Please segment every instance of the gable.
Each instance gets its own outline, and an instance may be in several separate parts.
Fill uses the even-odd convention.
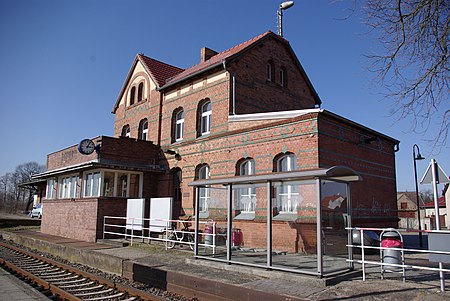
[[[148,95],[151,90],[152,91],[157,89],[164,84],[167,79],[183,71],[183,69],[149,58],[141,54],[138,54],[135,59],[130,69],[112,111],[114,115],[119,105],[127,105],[130,87],[145,81],[144,95]]]

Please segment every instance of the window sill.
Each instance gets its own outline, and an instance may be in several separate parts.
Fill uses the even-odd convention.
[[[272,220],[279,221],[296,221],[297,217],[297,214],[295,213],[280,213],[272,218],[274,219]]]
[[[255,213],[253,212],[244,212],[246,213],[241,213],[235,216],[234,219],[237,220],[254,220],[255,218]]]
[[[199,214],[199,218],[208,218],[209,216],[209,212],[200,212]]]

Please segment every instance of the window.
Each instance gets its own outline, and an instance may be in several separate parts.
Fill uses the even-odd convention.
[[[94,197],[98,196],[109,197],[123,197],[138,198],[142,196],[142,173],[135,173],[123,171],[104,170],[100,171],[90,172],[84,174],[83,195],[85,197]]]
[[[138,87],[138,102],[141,102],[143,99],[143,92],[144,86],[143,82],[141,82]]]
[[[140,176],[137,174],[129,174],[129,184],[128,197],[132,198],[136,198],[139,197],[140,193],[139,189],[140,187]]]
[[[69,198],[76,198],[78,195],[78,183],[79,177],[76,175],[72,176],[70,176],[64,177],[59,180],[59,197],[60,199]]]
[[[119,173],[118,176],[117,196],[122,197],[127,197],[128,185],[128,175]]]
[[[272,60],[268,61],[266,69],[267,75],[267,80],[270,81],[274,81],[274,72],[275,70],[273,62],[271,61]]]
[[[148,140],[148,123],[147,119],[144,119],[140,121],[139,128],[139,139],[144,140]]]
[[[115,173],[113,172],[109,172],[105,171],[103,174],[102,192],[102,196],[108,197],[112,197],[116,194],[114,194],[115,180]]]
[[[407,204],[406,202],[401,202],[401,209],[408,209]]]
[[[175,134],[174,132],[175,137],[174,138],[175,141],[179,141],[183,140],[184,124],[184,112],[182,109],[175,114],[175,124],[174,129],[175,127]]]
[[[46,195],[46,199],[55,199],[56,197],[56,185],[57,183],[55,179],[51,179],[47,180],[47,186]]]
[[[122,137],[126,137],[129,138],[130,136],[130,127],[129,125],[125,125],[122,129],[121,137],[122,135]]]
[[[134,87],[132,87],[130,91],[129,106],[130,104],[130,106],[134,104],[135,100],[135,92],[136,88]]]
[[[238,189],[238,202],[236,208],[242,212],[254,212],[256,203],[256,188],[251,185]],[[237,163],[237,175],[240,176],[253,175],[255,172],[255,163],[253,159],[246,159]]]
[[[280,85],[284,87],[287,87],[287,74],[286,69],[285,67],[281,67],[280,72]]]
[[[211,130],[212,120],[212,113],[211,102],[207,101],[202,104],[201,103],[200,112],[200,136],[203,135],[209,134]]]
[[[280,213],[297,213],[297,206],[299,202],[299,193],[297,185],[291,185],[288,183],[282,182],[277,185],[276,200],[276,205]],[[292,171],[296,169],[296,157],[293,153],[288,153],[275,158],[276,170],[278,172],[285,172]]]
[[[94,172],[86,173],[84,177],[84,197],[95,197],[100,195],[100,181],[101,179],[99,170],[98,172]]]
[[[199,189],[198,187],[199,199],[199,212],[203,212],[204,213],[208,211],[208,205],[210,197],[210,188],[206,187],[200,187]],[[208,179],[209,177],[209,165],[205,164],[200,166],[197,169],[197,179]]]

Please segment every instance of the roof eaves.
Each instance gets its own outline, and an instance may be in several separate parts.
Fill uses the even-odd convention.
[[[387,140],[391,141],[396,144],[400,144],[400,141],[396,139],[376,131],[363,125],[353,121],[341,116],[326,110],[322,110],[321,113],[337,119],[347,123],[365,130],[375,135],[383,138]]]
[[[132,72],[134,69],[139,59],[138,55],[137,54],[132,65],[128,72],[126,79],[123,84],[116,101],[111,112],[114,115],[120,103],[122,97],[125,91],[127,84],[131,78]]]

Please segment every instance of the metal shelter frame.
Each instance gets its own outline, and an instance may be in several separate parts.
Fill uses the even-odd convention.
[[[196,188],[195,209],[195,248],[194,250],[195,258],[212,260],[224,262],[228,264],[237,264],[265,268],[271,270],[279,270],[313,275],[321,277],[325,275],[323,267],[323,241],[321,199],[321,185],[322,181],[331,181],[346,184],[347,202],[348,208],[351,208],[350,192],[349,182],[362,181],[362,177],[356,172],[348,167],[340,166],[336,166],[326,169],[318,169],[302,171],[283,172],[266,174],[197,180],[188,184]],[[316,219],[317,223],[316,227],[317,231],[317,271],[315,272],[276,266],[273,265],[273,243],[272,239],[273,205],[273,183],[279,181],[306,181],[315,183],[317,212]],[[233,202],[233,185],[257,184],[262,185],[266,182],[267,192],[267,238],[266,242],[267,254],[265,265],[240,262],[232,260],[232,238],[233,218],[232,214]],[[199,254],[199,237],[201,237],[199,230],[199,219],[200,215],[199,204],[199,189],[211,187],[211,185],[219,185],[227,190],[227,208],[226,259],[213,258]],[[350,269],[354,266],[350,263],[345,269],[339,268],[332,271],[328,270],[326,274]],[[351,227],[351,214],[348,216],[347,227]],[[348,248],[348,259],[352,260],[352,252]],[[348,242],[351,242],[351,237],[348,233]]]

